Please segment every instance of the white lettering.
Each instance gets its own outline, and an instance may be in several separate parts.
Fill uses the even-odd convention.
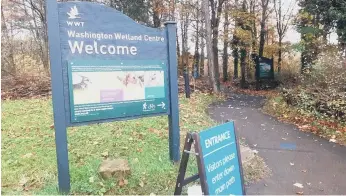
[[[215,170],[221,166],[222,166],[222,160],[220,160],[216,162],[211,163],[213,164],[208,164],[207,168],[208,172],[211,172]]]
[[[85,52],[88,54],[93,54],[93,46],[91,45],[86,45],[85,48]]]
[[[77,48],[79,54],[83,53],[82,52],[82,50],[84,43],[82,40],[79,45],[77,41],[74,41],[73,46],[70,40],[68,40],[69,46],[72,53],[74,54]]]
[[[72,54],[75,54],[77,51],[80,55],[84,52],[88,54],[101,54],[99,53],[106,55],[106,54],[117,55],[137,55],[137,48],[134,46],[125,46],[105,45],[99,45],[97,41],[93,41],[93,44],[84,44],[84,41],[74,41],[68,40],[69,47]],[[71,34],[73,34],[72,31]]]
[[[131,48],[130,46],[130,51],[131,55],[137,55],[137,48],[133,46]]]
[[[99,54],[98,50],[97,43],[98,42],[94,41],[94,45],[95,53],[98,54]]]
[[[115,54],[116,52],[116,51],[115,47],[111,45],[111,46],[108,47],[108,50],[109,54]]]
[[[205,139],[205,144],[206,148],[208,148],[212,146],[230,138],[230,131],[227,131],[223,133],[216,136],[214,136],[206,140]]]
[[[101,54],[106,54],[108,53],[103,50],[103,49],[107,47],[105,45],[101,45],[100,50]]]
[[[126,46],[117,46],[117,53],[119,54],[124,54],[124,50],[126,49],[126,54],[130,53],[129,52],[128,47]],[[121,49],[121,53],[120,52]]]

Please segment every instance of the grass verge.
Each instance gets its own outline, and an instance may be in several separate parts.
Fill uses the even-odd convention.
[[[300,130],[313,133],[332,142],[338,143],[342,145],[346,145],[346,124],[336,120],[330,118],[326,118],[318,117],[317,115],[289,105],[285,102],[284,98],[280,95],[276,95],[269,98],[264,107],[263,106],[263,111],[268,114],[276,117],[280,120],[288,123],[295,124]]]
[[[169,160],[168,147],[168,122],[166,116],[133,120],[124,122],[117,122],[70,128],[68,130],[69,154],[72,194],[148,194],[152,193],[159,194],[172,194],[175,184],[178,167],[173,165]],[[2,101],[2,194],[57,194],[57,172],[54,136],[54,129],[50,128],[53,123],[51,99],[48,98]],[[196,92],[190,99],[180,97],[180,116],[181,138],[183,144],[185,134],[189,131],[197,131],[216,125],[205,112],[206,106],[222,98]],[[111,158],[120,157],[128,160],[131,168],[131,175],[126,179],[128,184],[119,183],[115,179],[103,180],[98,173],[98,167],[106,153]],[[197,172],[196,164],[191,161],[189,173]]]

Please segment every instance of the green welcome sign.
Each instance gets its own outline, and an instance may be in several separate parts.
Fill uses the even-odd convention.
[[[67,194],[70,190],[70,182],[67,137],[67,127],[77,126],[155,116],[167,115],[169,127],[169,157],[174,162],[179,161],[180,157],[179,149],[180,145],[178,98],[176,41],[176,22],[166,22],[164,28],[152,28],[139,24],[124,14],[112,8],[99,3],[80,1],[68,1],[58,2],[54,0],[46,0],[46,7],[48,34],[51,74],[55,137],[58,172],[59,190]]]

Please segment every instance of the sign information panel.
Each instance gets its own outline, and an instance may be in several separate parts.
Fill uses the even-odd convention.
[[[230,122],[204,131],[199,133],[199,143],[201,147],[201,157],[205,173],[205,178],[207,186],[208,194],[213,195],[244,195],[243,182],[243,178],[242,174],[241,161],[237,141],[235,136],[234,123]]]
[[[271,59],[263,57],[259,57],[258,64],[259,62],[259,78],[262,79],[272,79],[274,78],[274,74],[273,59]]]
[[[78,122],[121,117],[141,115],[156,113],[166,113],[168,109],[167,65],[162,61],[144,61],[94,60],[72,60],[68,62],[69,72],[69,87],[71,114],[71,122]]]
[[[172,161],[180,161],[179,148],[180,144],[179,123],[177,71],[176,42],[176,22],[166,22],[164,28],[152,28],[139,24],[119,11],[102,4],[90,2],[71,1],[59,3],[55,0],[46,0],[46,7],[51,74],[55,134],[58,169],[59,191],[69,193],[70,185],[66,127],[122,120],[159,115],[168,115],[169,129],[169,154]]]

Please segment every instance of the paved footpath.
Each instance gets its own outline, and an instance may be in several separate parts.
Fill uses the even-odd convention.
[[[264,98],[252,96],[232,94],[226,102],[212,104],[209,108],[208,111],[212,118],[221,123],[227,120],[234,120],[237,133],[239,138],[244,138],[246,143],[253,149],[258,151],[258,153],[265,161],[268,166],[271,170],[271,176],[257,182],[246,187],[247,194],[258,194],[275,195],[279,194],[294,195],[298,193],[306,195],[334,195],[341,194],[346,195],[346,147],[330,142],[315,135],[299,131],[297,127],[293,125],[282,123],[263,113],[259,110],[264,102]],[[300,183],[304,188],[298,188],[292,184]]]

